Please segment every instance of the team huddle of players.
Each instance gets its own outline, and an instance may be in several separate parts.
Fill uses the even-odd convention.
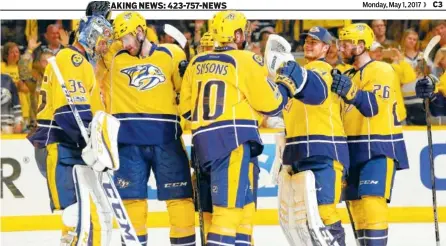
[[[365,23],[348,25],[340,32],[341,52],[348,62],[342,72],[335,72],[324,59],[333,39],[325,28],[315,27],[303,35],[305,39],[304,53],[308,63],[303,67],[293,61],[285,62],[273,77],[269,72],[263,58],[245,49],[249,23],[243,13],[236,11],[220,11],[211,19],[210,32],[203,36],[200,53],[187,62],[185,52],[175,44],[155,45],[146,38],[146,21],[139,13],[132,11],[119,14],[111,25],[101,12],[82,19],[74,45],[57,53],[56,59],[68,89],[84,124],[87,128],[96,112],[103,111],[119,120],[120,126],[117,140],[120,168],[114,174],[115,183],[140,243],[147,246],[147,184],[151,169],[155,175],[158,199],[166,202],[169,217],[171,245],[196,245],[194,201],[199,199],[204,213],[206,245],[253,245],[253,221],[257,200],[258,163],[256,157],[264,151],[258,128],[262,116],[283,116],[286,133],[283,163],[279,176],[279,201],[284,201],[305,192],[298,189],[316,189],[317,209],[331,243],[316,235],[306,238],[301,235],[317,229],[310,225],[302,227],[288,226],[279,218],[290,245],[345,245],[345,235],[336,206],[341,200],[343,184],[346,180],[346,196],[360,245],[386,245],[388,236],[388,207],[396,170],[408,169],[408,161],[398,114],[395,77],[391,65],[370,59],[368,52],[374,39],[373,32]],[[38,130],[28,138],[36,147],[36,156],[45,168],[52,210],[64,210],[78,203],[72,175],[73,166],[80,164],[94,166],[98,162],[86,161],[82,153],[89,147],[82,137],[51,65],[46,70],[39,101]],[[425,77],[417,85],[417,92],[422,97],[431,99],[431,111],[436,114],[446,114],[446,89],[436,85],[433,77]],[[181,139],[183,120],[190,122],[192,131],[193,161],[200,170],[199,182],[200,197],[194,199],[195,175],[191,175],[190,162]],[[106,238],[97,206],[91,205],[91,231],[86,245],[105,245],[110,239]],[[64,223],[61,245],[78,245],[78,229]],[[294,187],[293,182],[302,182],[316,187]],[[315,181],[307,183],[312,174]]]

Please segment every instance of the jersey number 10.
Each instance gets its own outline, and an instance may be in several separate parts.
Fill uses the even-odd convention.
[[[198,116],[199,108],[203,109],[202,115],[202,119],[206,121],[213,120],[217,119],[222,113],[223,115],[224,105],[226,84],[220,80],[211,80],[206,82],[202,91],[201,90],[202,85],[202,81],[198,81],[198,91],[195,106],[194,112],[192,116],[192,121],[198,121]],[[200,99],[202,97],[202,107],[199,107]]]

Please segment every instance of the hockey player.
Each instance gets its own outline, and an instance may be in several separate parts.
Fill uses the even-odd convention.
[[[106,245],[110,242],[112,226],[111,210],[104,206],[100,207],[93,200],[78,193],[86,186],[85,181],[81,183],[77,166],[86,164],[81,155],[82,151],[88,149],[61,86],[60,86],[55,67],[47,65],[41,87],[37,117],[38,125],[36,131],[28,136],[29,141],[36,147],[36,162],[45,164],[42,171],[46,176],[50,198],[51,211],[63,210],[63,224],[61,245],[73,245],[82,240],[88,245]],[[66,88],[71,96],[74,106],[77,110],[84,125],[88,127],[92,120],[95,113],[103,109],[98,85],[95,80],[94,69],[91,64],[104,50],[99,48],[99,44],[105,50],[112,39],[113,30],[110,23],[98,15],[82,19],[73,46],[59,51],[55,58],[57,66],[64,80]],[[91,209],[91,214],[87,214],[87,218],[91,217],[92,231],[83,232],[79,221],[85,217],[82,204],[90,203]],[[76,218],[80,220],[73,223],[70,218]],[[80,210],[80,214],[75,213]]]
[[[308,80],[312,79],[316,83],[321,83],[327,89],[322,91],[312,91],[313,98],[319,98],[319,100],[292,99],[283,112],[286,132],[286,144],[283,155],[284,168],[282,169],[283,175],[311,170],[315,176],[318,208],[322,221],[337,242],[341,246],[345,246],[345,234],[341,222],[341,218],[335,206],[341,201],[342,182],[344,175],[344,170],[348,169],[349,162],[348,155],[348,148],[341,118],[341,100],[337,95],[329,91],[332,81],[331,73],[332,67],[324,60],[332,42],[332,37],[327,30],[321,27],[315,26],[310,29],[308,33],[301,34],[301,38],[305,38],[304,49],[304,56],[308,62],[304,67],[311,76]],[[323,97],[317,96],[319,92]],[[288,196],[293,194],[282,194]]]
[[[430,99],[429,107],[432,115],[435,116],[446,116],[446,73],[440,77],[440,82],[435,76],[431,75],[427,76],[418,80],[416,84],[416,91],[417,97],[425,99]]]
[[[147,184],[151,169],[155,176],[159,200],[166,201],[171,226],[170,235],[170,241],[172,245],[195,245],[194,208],[190,170],[187,155],[183,147],[176,97],[175,88],[180,86],[181,78],[175,75],[178,69],[174,64],[172,54],[169,50],[148,41],[146,34],[147,27],[145,19],[138,13],[133,11],[120,13],[113,22],[115,40],[122,42],[123,49],[114,56],[104,88],[108,98],[107,111],[120,120],[121,126],[118,138],[121,168],[115,173],[115,180],[120,194],[139,239],[145,246],[147,242]]]
[[[246,37],[250,35],[248,28],[249,24],[243,13],[236,11],[219,11],[213,18],[211,22],[211,33],[216,45],[213,51],[199,54],[192,59],[183,78],[180,101],[181,112],[186,119],[190,119],[193,136],[192,142],[200,165],[205,175],[209,175],[213,208],[212,223],[207,236],[207,245],[251,245],[252,223],[255,207],[254,200],[256,189],[251,189],[253,181],[249,174],[251,159],[261,154],[263,148],[258,130],[258,119],[260,114],[275,115],[279,113],[287,102],[289,97],[299,96],[303,91],[303,87],[311,87],[315,85],[305,85],[306,79],[305,72],[294,62],[290,62],[284,67],[276,79],[277,85],[267,80],[268,70],[264,63],[263,58],[249,51],[243,50],[246,44]]]
[[[390,201],[395,171],[409,168],[408,164],[407,155],[400,123],[397,118],[397,106],[395,74],[390,64],[372,60],[368,53],[374,39],[373,31],[367,24],[357,23],[345,27],[338,36],[341,42],[341,50],[343,57],[349,60],[354,67],[343,75],[333,75],[333,83],[330,90],[339,95],[346,104],[343,114],[344,129],[347,135],[350,158],[350,168],[347,180],[346,197],[351,210],[360,245],[386,245],[388,236],[388,205]]]
[[[212,222],[212,198],[210,182],[210,175],[202,171],[202,174],[199,181],[200,183],[200,192],[201,206],[203,211],[203,215],[205,235],[207,235]],[[258,162],[257,158],[252,158],[249,167],[249,172],[250,188],[253,193],[253,200],[256,205],[257,200],[257,196],[256,192],[258,185],[258,177],[260,170],[258,166]],[[209,52],[213,51],[214,47],[214,41],[210,33],[206,32],[200,40],[200,45],[198,49],[199,50],[199,54],[205,52]],[[253,246],[253,240],[252,235],[248,235],[251,237],[251,243]],[[195,171],[192,178],[196,178]],[[195,205],[198,206],[198,204]]]

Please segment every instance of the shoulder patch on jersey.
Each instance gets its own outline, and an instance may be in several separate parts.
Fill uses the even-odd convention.
[[[81,55],[77,54],[74,54],[71,56],[71,60],[74,66],[77,67],[81,65],[84,59]]]
[[[261,66],[265,65],[264,64],[264,59],[260,56],[256,54],[253,55],[253,60]]]

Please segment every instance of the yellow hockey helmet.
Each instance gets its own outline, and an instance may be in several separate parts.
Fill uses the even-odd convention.
[[[339,40],[343,41],[344,40],[351,40],[354,45],[358,45],[359,41],[363,41],[366,49],[370,49],[375,38],[374,32],[373,31],[367,24],[363,23],[354,23],[356,24],[351,24],[343,28],[339,33]]]
[[[134,35],[136,35],[136,31],[138,26],[141,26],[144,32],[145,32],[147,27],[146,25],[146,21],[142,15],[137,12],[133,11],[129,11],[121,13],[117,16],[113,22],[114,36],[115,39],[118,39],[130,33]]]
[[[249,27],[248,22],[244,14],[238,11],[224,10],[226,11],[221,11],[215,14],[211,22],[211,34],[214,40],[218,42],[223,43],[233,42],[235,37],[235,31],[241,29],[246,36],[247,28]]]
[[[205,47],[213,47],[214,45],[214,41],[210,33],[211,32],[208,32],[204,33],[200,40],[200,46]]]

